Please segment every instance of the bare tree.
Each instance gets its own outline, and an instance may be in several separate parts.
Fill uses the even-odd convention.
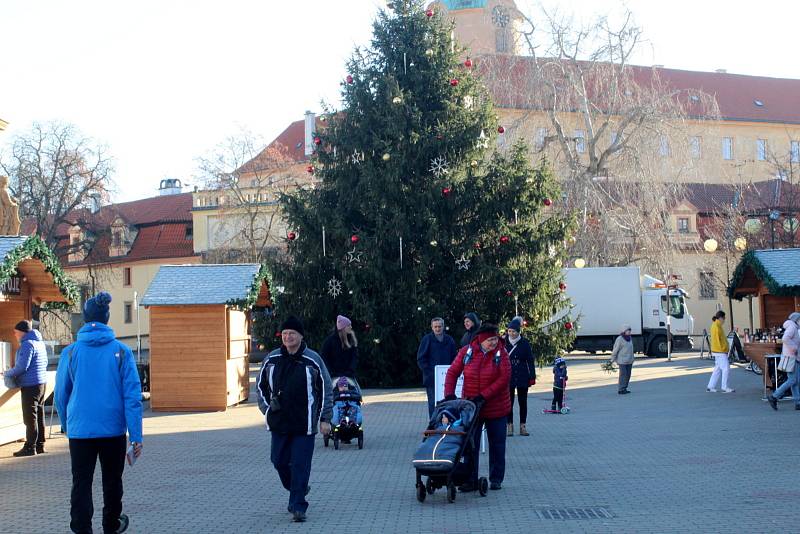
[[[277,251],[282,242],[278,235],[283,219],[277,201],[278,195],[296,187],[300,184],[298,165],[291,158],[286,147],[279,145],[264,146],[258,139],[248,132],[243,132],[238,135],[225,138],[210,155],[198,160],[201,177],[213,199],[212,204],[219,210],[220,220],[214,231],[220,234],[216,240],[222,245],[208,252],[212,261],[236,261],[263,262],[266,256]]]
[[[113,168],[105,147],[80,133],[74,125],[56,122],[44,123],[34,123],[30,131],[21,133],[12,139],[10,145],[0,159],[0,168],[10,177],[11,189],[20,201],[20,219],[33,219],[36,226],[36,232],[50,247],[55,247],[58,241],[57,230],[61,224],[67,222],[67,216],[80,208],[88,208],[95,200],[108,200]]]

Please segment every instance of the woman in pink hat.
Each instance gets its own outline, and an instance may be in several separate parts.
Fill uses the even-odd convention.
[[[321,354],[322,358],[330,373],[330,377],[335,377],[346,376],[355,379],[355,372],[358,358],[357,339],[353,330],[351,320],[345,316],[339,315],[336,320],[336,330],[327,337],[322,345]]]

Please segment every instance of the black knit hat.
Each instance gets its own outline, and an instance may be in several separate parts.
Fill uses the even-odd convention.
[[[282,332],[285,330],[293,330],[297,332],[302,336],[304,336],[304,330],[302,321],[298,318],[294,316],[290,316],[280,325],[280,331]]]
[[[26,320],[22,320],[15,325],[14,329],[21,332],[26,333],[30,332],[32,329],[32,325],[31,321]]]

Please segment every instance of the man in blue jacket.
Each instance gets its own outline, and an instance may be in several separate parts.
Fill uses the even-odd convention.
[[[422,338],[417,355],[418,365],[423,375],[423,384],[426,389],[428,404],[429,418],[433,415],[435,404],[435,380],[434,373],[436,365],[450,365],[457,354],[457,349],[454,339],[444,332],[445,324],[442,318],[437,317],[431,320],[431,332]]]
[[[46,349],[39,331],[32,328],[32,322],[24,320],[18,323],[13,330],[19,346],[16,355],[14,367],[6,371],[4,375],[15,379],[17,386],[21,388],[21,395],[23,419],[26,429],[26,441],[24,446],[12,455],[16,457],[32,456],[45,453],[44,445],[45,441],[44,406],[46,387],[46,372],[48,363]]]
[[[122,481],[127,445],[126,430],[129,435],[134,456],[138,458],[142,451],[142,418],[141,385],[132,353],[128,347],[116,340],[113,330],[107,326],[110,315],[111,294],[102,292],[85,303],[83,313],[86,324],[79,331],[77,341],[62,350],[57,373],[55,400],[61,421],[69,440],[73,482],[71,494],[71,530],[76,533],[92,533],[92,481],[98,456],[102,472],[104,503],[102,524],[104,533],[122,533],[128,528],[129,518],[121,513],[123,489]]]

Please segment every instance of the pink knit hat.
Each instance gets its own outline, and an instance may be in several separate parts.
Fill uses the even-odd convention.
[[[344,316],[340,315],[338,315],[336,321],[337,330],[341,330],[347,327],[352,325],[352,324],[351,320]]]

